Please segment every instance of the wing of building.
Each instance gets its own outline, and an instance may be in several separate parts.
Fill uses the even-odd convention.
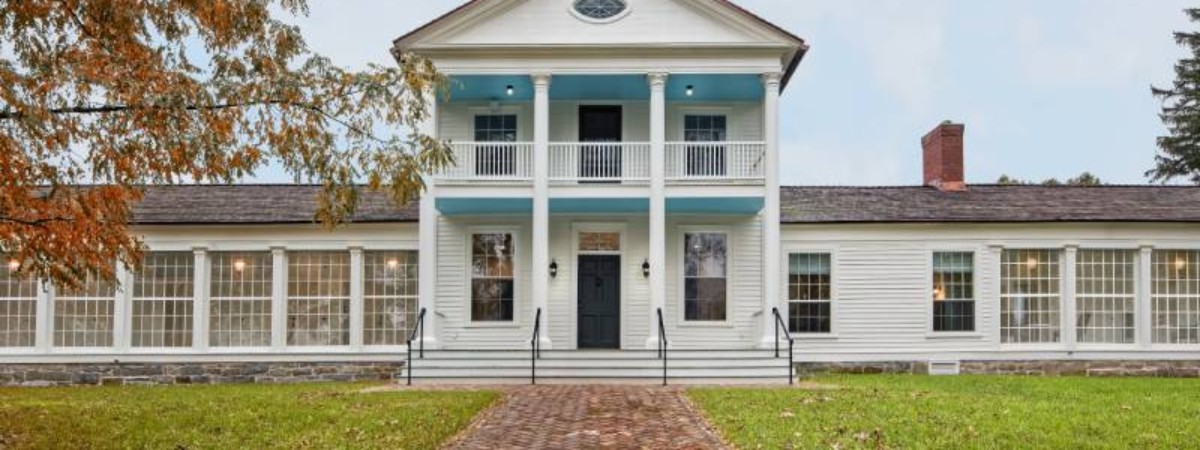
[[[780,128],[794,119],[779,115],[779,102],[809,47],[801,38],[726,0],[474,0],[392,42],[392,54],[428,56],[451,78],[451,90],[437,101],[425,131],[451,143],[456,166],[432,176],[421,200],[399,207],[381,195],[366,193],[352,224],[327,232],[312,222],[317,187],[300,185],[152,186],[136,209],[135,230],[151,248],[144,268],[121,271],[121,282],[68,292],[0,273],[0,383],[141,381],[170,382],[373,378],[403,375],[443,379],[528,377],[531,346],[543,350],[543,378],[790,379],[792,359],[801,367],[945,372],[1200,373],[1200,188],[1154,186],[1059,187],[970,185],[963,178],[966,126],[941,123],[910,150],[923,161],[925,178],[905,187],[780,187]],[[661,368],[663,348],[677,358]]]

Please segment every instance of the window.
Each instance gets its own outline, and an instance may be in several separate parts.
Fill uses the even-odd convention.
[[[1136,338],[1135,331],[1135,316],[1136,284],[1135,279],[1137,252],[1124,250],[1080,250],[1077,255],[1076,268],[1076,325],[1077,341],[1083,343],[1134,343]]]
[[[1052,343],[1060,341],[1061,313],[1060,250],[1007,250],[1002,253],[1001,272],[1001,339],[1003,343]]]
[[[221,252],[209,254],[210,268],[210,307],[209,342],[212,347],[262,347],[271,345],[272,326],[273,258],[271,252],[248,252],[242,253]]]
[[[686,168],[688,176],[710,176],[717,177],[726,175],[726,145],[718,143],[726,141],[727,133],[727,118],[723,115],[685,115],[684,136],[686,142],[695,143],[687,145],[686,158]]]
[[[684,258],[685,270],[684,291],[685,321],[726,321],[727,279],[727,264],[728,254],[726,233],[686,233],[684,237],[685,254]]]
[[[617,232],[581,232],[579,235],[579,245],[578,250],[584,252],[619,252],[621,249],[621,234]]]
[[[350,264],[348,252],[330,252],[306,251],[288,253],[288,263],[287,344],[291,346],[334,346],[349,345]]]
[[[831,255],[827,253],[799,253],[789,255],[789,272],[788,287],[789,309],[788,314],[789,328],[792,332],[809,334],[814,333],[831,333],[832,283]]]
[[[487,144],[478,145],[475,150],[475,168],[477,176],[511,176],[516,174],[516,146],[510,143],[517,141],[517,115],[476,115],[474,141]]]
[[[111,347],[113,343],[114,310],[116,289],[113,283],[102,281],[94,274],[86,277],[79,289],[60,288],[54,303],[54,345],[60,347]]]
[[[625,0],[576,0],[574,4],[575,11],[581,15],[591,19],[600,20],[607,20],[616,17],[625,11],[627,7]]]
[[[1200,251],[1155,250],[1152,257],[1152,287],[1151,292],[1153,327],[1153,342],[1165,344],[1200,344]]]
[[[364,319],[363,336],[365,345],[404,345],[416,321],[418,296],[418,253],[414,251],[369,251],[364,253],[363,264],[363,283]]]
[[[36,322],[37,284],[35,280],[16,273],[17,263],[9,263],[0,269],[0,347],[30,347],[35,346]]]
[[[932,266],[933,284],[933,332],[970,332],[975,330],[974,261],[974,252],[935,252],[933,256]]]
[[[194,255],[190,252],[151,252],[146,255],[141,271],[135,274],[132,301],[132,347],[191,347],[193,339],[193,310],[194,300],[193,291]]]
[[[514,320],[514,263],[513,234],[476,234],[472,235],[471,310],[472,321],[481,322],[505,322]]]

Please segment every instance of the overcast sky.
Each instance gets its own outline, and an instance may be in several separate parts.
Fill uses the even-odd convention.
[[[920,184],[920,136],[946,118],[967,123],[967,181],[994,182],[1002,173],[1028,179],[1065,178],[1089,170],[1110,183],[1146,183],[1143,173],[1153,165],[1155,137],[1164,131],[1156,115],[1160,104],[1149,95],[1150,85],[1170,83],[1173,63],[1185,53],[1172,40],[1171,31],[1191,28],[1181,11],[1193,1],[1173,0],[738,0],[738,3],[806,39],[812,48],[783,97],[783,179],[786,184],[821,185],[893,185]],[[458,5],[460,0],[310,0],[311,16],[298,21],[311,47],[343,65],[358,66],[369,62],[392,63],[387,50],[392,39]]]

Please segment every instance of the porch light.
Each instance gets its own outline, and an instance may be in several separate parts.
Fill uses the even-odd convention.
[[[515,89],[513,85],[507,85],[506,87],[506,91],[505,91],[507,96],[513,96],[515,92]]]
[[[694,87],[693,85],[690,85],[686,86],[686,96],[690,97],[694,96],[695,92]]]
[[[240,272],[244,271],[246,267],[246,262],[243,260],[238,259],[240,260],[235,260],[233,264],[233,267],[235,271]]]
[[[558,265],[557,260],[552,260],[552,261],[549,266],[549,273],[551,277],[552,278],[556,278],[558,271]]]
[[[644,277],[648,278],[650,275],[650,271],[651,267],[649,262],[647,261],[649,260],[644,260],[643,264],[642,265],[642,272]]]
[[[15,272],[20,269],[20,261],[13,259],[8,262],[8,269],[13,272]]]

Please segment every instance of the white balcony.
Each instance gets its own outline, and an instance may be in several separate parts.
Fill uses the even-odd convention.
[[[548,181],[555,184],[648,184],[651,178],[651,144],[646,142],[550,142],[549,147],[549,162]],[[757,184],[765,182],[765,142],[667,142],[665,146],[665,182],[679,184]],[[535,144],[531,142],[459,142],[451,144],[456,162],[438,177],[439,181],[478,184],[532,183]]]

